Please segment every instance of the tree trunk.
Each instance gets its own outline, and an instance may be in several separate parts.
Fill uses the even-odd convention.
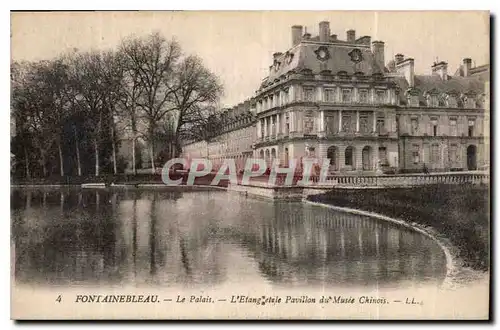
[[[99,176],[99,152],[97,139],[94,140],[95,158],[95,176]]]
[[[136,140],[135,135],[132,141],[132,164],[133,174],[135,175],[137,174],[136,163],[136,155],[135,151],[136,147]]]
[[[60,142],[58,146],[59,151],[60,167],[60,174],[62,178],[64,175],[64,164],[62,150]]]
[[[115,176],[117,173],[117,159],[116,154],[115,135],[114,126],[112,123],[111,127],[111,131],[112,147],[113,168],[113,169]]]
[[[151,164],[152,174],[155,174],[156,172],[154,160],[154,147],[152,142],[150,142],[150,150]]]
[[[136,161],[136,148],[137,130],[135,116],[134,112],[133,114],[132,112],[131,120],[132,132],[133,136],[132,147],[132,154],[133,164],[132,168],[133,170],[133,174],[136,175],[137,174]]]
[[[26,147],[24,147],[25,159],[25,164],[26,178],[30,178],[29,162],[28,153]]]
[[[44,177],[47,177],[47,171],[46,162],[46,158],[43,152],[41,154],[41,158],[43,174]]]
[[[80,176],[82,175],[81,166],[80,156],[78,138],[76,128],[77,127],[74,127],[75,145],[76,150],[77,166],[77,170],[78,176]]]

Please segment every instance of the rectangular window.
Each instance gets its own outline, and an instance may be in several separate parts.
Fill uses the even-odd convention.
[[[347,132],[351,132],[351,116],[349,115],[342,115],[342,131]]]
[[[377,118],[376,125],[376,129],[378,134],[385,134],[385,119],[383,118]]]
[[[369,120],[369,116],[366,114],[360,114],[360,131],[364,133],[367,133],[371,131],[370,129]]]
[[[379,159],[381,164],[386,164],[388,163],[387,158],[387,152],[386,147],[379,147]]]
[[[345,103],[351,103],[351,89],[343,89],[342,92],[342,102]]]
[[[335,97],[334,90],[332,89],[325,89],[324,92],[324,101],[329,102],[334,102],[334,95]]]
[[[458,165],[458,146],[455,144],[453,144],[449,146],[448,156],[451,168],[452,167],[457,167]]]
[[[452,136],[456,136],[458,135],[457,128],[457,119],[455,118],[451,118],[449,119],[450,129],[450,135]]]
[[[368,103],[368,90],[364,89],[360,90],[359,91],[359,102],[362,103]]]
[[[468,124],[468,136],[470,137],[474,136],[474,131],[475,121],[473,119],[469,119]]]
[[[438,128],[437,123],[437,118],[432,117],[431,120],[431,126],[432,136],[437,136],[437,126]]]
[[[312,88],[304,88],[304,91],[305,101],[311,102],[314,101],[314,89]]]
[[[431,147],[430,162],[435,165],[439,164],[440,155],[440,151],[439,144],[433,144]]]
[[[417,135],[418,133],[418,119],[416,118],[411,118],[411,135]]]
[[[347,147],[345,151],[345,165],[348,166],[353,166],[353,156],[354,156],[353,152],[353,148],[351,147]]]
[[[420,161],[420,146],[418,145],[413,145],[413,150],[412,154],[413,162],[414,164],[418,164]]]
[[[378,90],[376,93],[377,97],[377,103],[386,103],[386,92],[382,90]]]
[[[314,129],[314,118],[311,116],[305,116],[304,119],[304,134],[310,134]]]
[[[283,92],[283,103],[282,101],[283,105],[289,104],[288,103],[289,89],[285,89]]]
[[[331,134],[335,133],[335,117],[333,116],[326,116],[326,132],[327,134]]]

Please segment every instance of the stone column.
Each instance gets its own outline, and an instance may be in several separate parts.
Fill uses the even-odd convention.
[[[377,112],[375,111],[373,111],[373,132],[376,132],[377,116]]]
[[[276,136],[277,138],[281,130],[280,129],[280,114],[277,114],[276,117]]]
[[[339,122],[338,120],[339,124],[338,131],[341,132],[342,130],[342,110],[339,110],[338,114],[339,116]]]
[[[322,111],[324,110],[320,111],[319,130],[317,131],[321,132],[324,132],[325,130],[325,124],[324,115],[324,111]]]
[[[264,137],[267,137],[268,135],[268,121],[266,116],[264,119]]]
[[[262,138],[262,125],[261,121],[263,120],[259,120],[257,123],[257,134],[258,138]]]
[[[360,129],[360,113],[359,111],[360,110],[356,111],[356,132],[359,133]]]

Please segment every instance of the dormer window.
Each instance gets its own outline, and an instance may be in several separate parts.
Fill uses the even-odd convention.
[[[452,108],[456,108],[457,106],[457,95],[454,93],[449,93],[444,96],[445,104],[445,106]]]
[[[281,62],[275,60],[273,66],[275,71],[278,71],[280,68]]]
[[[428,108],[429,107],[438,107],[438,99],[437,95],[429,94],[427,94],[426,99]]]
[[[469,96],[467,98],[466,96],[465,102],[466,108],[476,108],[476,102],[474,98]]]
[[[412,107],[418,107],[420,102],[419,98],[420,92],[419,90],[414,88],[409,88],[405,93],[407,100],[407,104]]]

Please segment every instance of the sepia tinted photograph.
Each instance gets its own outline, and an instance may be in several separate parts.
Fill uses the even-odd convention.
[[[489,320],[490,306],[490,12],[484,11],[41,11],[11,13],[10,113],[10,253],[11,319],[18,320],[168,320],[176,319],[289,320]]]

